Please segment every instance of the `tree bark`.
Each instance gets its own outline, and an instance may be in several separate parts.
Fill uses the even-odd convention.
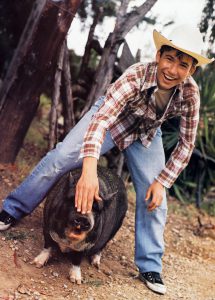
[[[63,82],[62,84],[64,92],[62,98],[63,102],[63,106],[64,126],[64,135],[66,135],[71,129],[75,124],[74,110],[72,90],[71,83],[71,75],[69,57],[69,52],[67,46],[65,48],[64,58],[63,71]]]
[[[93,20],[93,22],[90,28],[86,45],[85,46],[85,50],[83,58],[82,56],[82,61],[79,74],[79,77],[82,77],[85,70],[89,63],[91,48],[92,50],[92,43],[94,36],[95,29],[97,24],[98,24],[99,19],[103,11],[102,7],[98,7],[98,8],[95,13]]]
[[[60,48],[69,28],[73,18],[80,4],[81,0],[38,0],[32,10],[16,51],[13,58],[0,91],[0,135],[1,139],[0,150],[0,163],[13,163],[22,145],[25,136],[39,104],[39,97],[43,90],[45,79],[49,76],[53,74],[53,70],[56,64],[56,59]]]
[[[131,12],[130,13],[126,13],[128,6],[129,0],[122,0],[122,2],[117,16],[116,23],[114,30],[109,36],[105,44],[104,51],[99,64],[94,80],[91,90],[87,99],[85,108],[83,109],[82,116],[86,113],[90,107],[98,98],[100,96],[105,94],[107,88],[111,81],[113,74],[113,70],[119,48],[123,41],[126,35],[134,26],[138,24],[157,1],[158,0],[148,0]]]
[[[57,133],[58,113],[58,107],[59,103],[61,86],[62,76],[63,64],[65,49],[65,40],[60,50],[59,59],[58,58],[57,68],[55,73],[54,88],[52,100],[51,110],[50,113],[49,132],[49,151],[53,148],[57,141]]]

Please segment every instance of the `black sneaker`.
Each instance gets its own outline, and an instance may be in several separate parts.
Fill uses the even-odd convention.
[[[5,211],[3,209],[0,213],[0,231],[2,231],[6,230],[12,225],[16,222],[16,221],[17,220]]]
[[[159,273],[155,272],[146,272],[144,273],[140,273],[139,276],[140,280],[141,280],[145,283],[148,288],[157,293],[161,294],[165,294],[166,292],[166,287],[163,282]]]

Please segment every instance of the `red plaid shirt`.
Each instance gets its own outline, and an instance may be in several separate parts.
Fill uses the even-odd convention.
[[[174,182],[188,163],[193,150],[199,118],[199,113],[200,99],[198,86],[191,76],[175,88],[174,92],[163,114],[159,117],[156,113],[156,109],[154,92],[157,90],[157,81],[156,77],[157,71],[157,64],[155,62],[146,64],[138,63],[133,65],[125,71],[125,72],[116,82],[111,85],[107,91],[104,103],[95,114],[92,119],[84,139],[81,151],[80,157],[85,157],[89,156],[99,158],[101,146],[105,136],[106,130],[110,130],[111,135],[115,143],[121,151],[139,138],[145,147],[149,147],[158,127],[167,119],[180,115],[180,129],[178,142],[164,168],[156,179],[167,188],[171,187]]]

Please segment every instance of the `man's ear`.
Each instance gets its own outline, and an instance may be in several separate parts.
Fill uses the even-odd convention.
[[[156,56],[156,62],[159,63],[161,55],[160,51],[157,51]]]
[[[190,73],[190,77],[191,76],[195,73],[196,69],[196,66],[193,66],[192,64],[192,66],[189,73]]]

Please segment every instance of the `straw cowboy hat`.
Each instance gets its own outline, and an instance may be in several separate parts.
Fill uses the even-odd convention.
[[[202,50],[204,45],[203,42],[201,34],[197,28],[192,27],[189,25],[183,25],[176,27],[167,38],[160,34],[158,31],[154,30],[153,33],[154,42],[157,49],[158,50],[160,50],[161,46],[166,45],[170,46],[187,54],[195,58],[198,62],[197,66],[210,63],[214,61],[214,58],[210,59],[202,55]]]

